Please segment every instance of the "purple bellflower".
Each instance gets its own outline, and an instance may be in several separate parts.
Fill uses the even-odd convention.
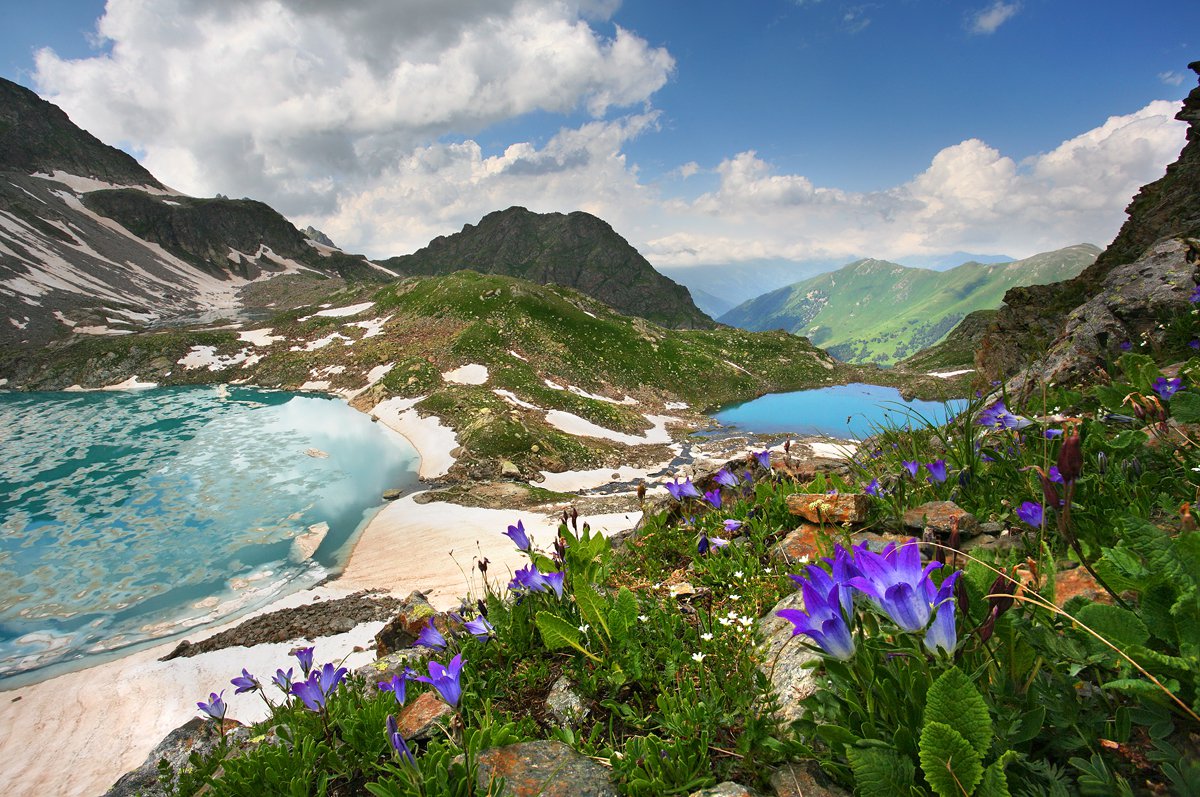
[[[1122,351],[1130,351],[1132,348],[1132,344],[1129,340],[1125,340],[1120,343],[1118,348]]]
[[[562,598],[564,589],[565,570],[543,574],[543,580],[548,587],[553,590],[557,598]]]
[[[690,478],[686,478],[682,484],[676,479],[671,482],[664,485],[673,498],[678,501],[682,501],[686,498],[699,498],[700,494],[692,483]]]
[[[1200,350],[1200,339],[1194,339],[1190,341],[1186,345],[1194,350]]]
[[[257,690],[261,688],[261,685],[255,676],[251,674],[243,667],[241,676],[234,677],[230,683],[236,687],[235,694],[240,694]]]
[[[771,453],[769,449],[762,451],[753,453],[753,457],[759,466],[768,471],[771,471]]]
[[[429,677],[415,675],[414,679],[431,685],[436,689],[446,703],[452,707],[456,707],[461,696],[461,670],[463,663],[460,654],[456,654],[446,667],[435,661],[430,661],[428,665]]]
[[[704,492],[704,499],[716,509],[721,509],[722,505],[721,493],[720,488]]]
[[[1194,304],[1200,302],[1200,286],[1197,286],[1190,295],[1188,301]]]
[[[1055,439],[1060,437],[1064,434],[1062,429],[1045,429],[1042,436],[1046,439]]]
[[[1161,376],[1156,379],[1152,385],[1153,389],[1162,400],[1168,400],[1177,392],[1182,388],[1182,379],[1177,377],[1170,379]]]
[[[723,521],[723,525],[726,532],[732,534],[737,532],[743,525],[742,521],[734,519],[727,519]]]
[[[879,553],[874,553],[861,546],[855,549],[855,564],[862,575],[849,579],[848,583],[865,594],[905,632],[923,631],[930,620],[930,602],[927,592],[932,585],[928,575],[941,564],[934,562],[922,568],[919,546],[915,539],[900,545],[891,542]]]
[[[880,486],[878,478],[873,478],[871,482],[865,486],[864,491],[865,493],[874,497],[882,497],[883,492]]]
[[[464,628],[480,641],[487,641],[493,636],[494,628],[485,617],[479,616],[464,623]],[[561,577],[558,593],[561,598]],[[552,574],[560,576],[563,574]]]
[[[1025,418],[1012,414],[1007,408],[1003,400],[998,400],[978,414],[975,424],[991,428],[1013,430],[1018,430],[1029,426],[1032,422]]]
[[[930,476],[926,479],[932,483],[941,483],[946,481],[947,477],[947,471],[945,459],[940,459],[924,465]]]
[[[532,544],[524,528],[522,520],[518,520],[516,525],[509,525],[505,533],[513,542],[516,546],[518,550],[529,552],[532,548]]]
[[[290,651],[297,658],[302,670],[302,674],[307,678],[312,668],[314,649],[313,647],[308,647],[304,648],[298,648]]]
[[[936,653],[939,649],[948,654],[953,653],[957,643],[955,616],[956,603],[953,593],[955,583],[962,571],[955,571],[943,581],[934,593],[931,581],[926,581],[927,597],[931,600],[934,613],[934,618],[925,635],[924,642],[927,649]]]
[[[530,592],[538,592],[545,591],[547,584],[545,578],[537,569],[535,565],[530,564],[517,570],[508,586],[510,591],[519,592],[525,591]]]
[[[1016,509],[1016,514],[1019,519],[1034,528],[1040,528],[1042,525],[1044,512],[1043,505],[1029,501],[1025,501]]]
[[[722,468],[714,475],[713,480],[715,483],[724,487],[733,488],[738,486],[739,482],[738,477],[731,472],[727,468]]]
[[[429,618],[426,625],[421,631],[416,640],[415,644],[439,650],[444,650],[448,644],[446,637],[441,633],[437,629],[434,625],[433,618]]]
[[[223,720],[227,707],[223,699],[223,689],[220,694],[216,693],[210,693],[209,702],[197,702],[198,709],[219,722]]]
[[[293,669],[289,667],[286,672],[280,668],[272,679],[273,683],[286,694],[290,692],[291,684],[294,676]]]
[[[837,585],[828,579],[828,590],[824,591],[810,580],[800,579],[805,610],[793,609],[781,609],[776,613],[794,625],[793,635],[804,634],[812,638],[826,654],[843,661],[851,658],[855,651],[855,644],[839,600]],[[817,566],[816,570],[824,571]]]
[[[415,759],[398,728],[397,722],[394,716],[389,715],[386,720],[385,724],[386,734],[392,747],[401,759],[405,760],[411,765],[415,766]]]
[[[406,684],[413,672],[407,668],[404,672],[394,675],[390,681],[382,681],[377,683],[378,690],[392,692],[398,704],[404,705],[406,698]]]
[[[902,465],[912,478],[916,477],[920,466],[917,461],[911,461],[903,460]]]

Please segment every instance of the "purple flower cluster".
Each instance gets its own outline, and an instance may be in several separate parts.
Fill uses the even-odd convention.
[[[455,708],[462,694],[461,681],[461,672],[463,661],[460,654],[456,654],[446,667],[435,661],[429,661],[428,666],[429,676],[415,676],[413,680],[424,682],[434,687],[446,703]]]
[[[306,680],[292,684],[292,694],[299,698],[310,711],[319,712],[323,710],[327,699],[347,675],[348,671],[345,667],[336,667],[331,663],[327,663],[320,669],[313,669]]]
[[[1012,414],[1007,408],[1003,400],[998,400],[979,413],[976,421],[977,425],[998,429],[1017,430],[1030,426],[1032,422],[1025,418]]]
[[[1153,389],[1162,400],[1168,400],[1177,392],[1182,388],[1182,379],[1177,377],[1169,379],[1161,376],[1156,379],[1152,385]]]
[[[686,478],[682,484],[676,479],[671,482],[664,485],[672,497],[677,501],[682,501],[686,498],[700,498],[700,493],[692,483],[690,478]]]
[[[553,590],[557,598],[561,598],[563,594],[565,572],[561,571],[542,574],[534,564],[529,564],[517,571],[508,586],[509,590],[515,593],[523,593],[544,592],[548,590]]]
[[[862,544],[850,551],[838,545],[833,559],[826,559],[829,570],[817,565],[808,566],[803,576],[792,576],[802,591],[805,610],[782,609],[777,613],[794,624],[794,634],[807,634],[830,656],[844,660],[854,656],[855,645],[851,629],[854,592],[863,594],[900,629],[909,633],[925,632],[924,645],[932,652],[952,653],[957,644],[954,587],[961,571],[953,572],[937,586],[930,575],[942,565],[934,561],[922,567],[918,542],[912,540],[898,546],[893,542],[876,554]]]

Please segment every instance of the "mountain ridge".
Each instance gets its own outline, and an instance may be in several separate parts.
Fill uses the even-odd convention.
[[[998,306],[1005,290],[1016,284],[1052,280],[1077,273],[1094,260],[1100,249],[1090,244],[1080,244],[1005,263],[967,262],[946,271],[910,267],[888,261],[869,258],[860,259],[837,269],[767,293],[744,303],[717,319],[722,323],[758,331],[776,328],[805,335],[843,361],[892,364],[940,341],[963,317],[976,310]]]

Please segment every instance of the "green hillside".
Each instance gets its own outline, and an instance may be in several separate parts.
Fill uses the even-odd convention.
[[[806,337],[843,361],[890,365],[942,340],[969,312],[999,307],[1006,291],[1012,287],[1055,282],[1071,278],[1095,260],[1100,250],[1089,244],[1081,244],[1003,264],[967,263],[943,272],[912,268],[885,261],[866,259],[747,301],[720,318],[720,322],[750,330],[782,329]]]

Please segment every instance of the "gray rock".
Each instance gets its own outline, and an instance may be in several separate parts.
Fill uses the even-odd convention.
[[[849,797],[849,793],[834,784],[825,785],[826,778],[815,765],[809,764],[790,763],[785,765],[773,773],[770,778],[770,785],[776,797]]]
[[[758,797],[758,793],[732,781],[725,781],[715,786],[692,792],[688,797]]]
[[[383,490],[382,496],[383,500],[391,501],[396,500],[402,497],[405,492],[401,489],[394,488],[390,489]]]
[[[959,533],[963,540],[976,536],[980,533],[980,524],[974,516],[951,501],[932,501],[907,510],[903,514],[903,522],[906,528],[923,531],[928,530],[935,532],[945,539],[951,534],[954,522],[957,521]]]
[[[222,739],[216,722],[195,717],[172,731],[153,749],[139,768],[124,775],[105,793],[104,797],[163,797],[174,792],[174,788],[180,770],[188,765],[188,761],[193,751],[203,757],[212,754]],[[244,744],[249,737],[249,730],[232,720],[226,720],[227,735],[232,749]],[[165,760],[175,774],[170,792],[164,789],[159,780],[159,762]],[[227,730],[231,725],[237,725],[231,730]]]
[[[489,749],[480,754],[478,761],[478,787],[490,794],[493,781],[503,777],[506,787],[494,797],[606,797],[617,797],[617,792],[611,780],[609,770],[591,759],[576,752],[562,742],[541,740]]]
[[[780,609],[804,609],[802,594],[798,591],[786,596],[759,621],[759,629],[764,640],[760,668],[771,682],[772,689],[781,704],[776,716],[785,724],[799,718],[804,714],[800,701],[809,696],[818,689],[818,679],[813,669],[802,666],[819,658],[817,654],[803,647],[798,640],[793,641],[793,624],[777,614]]]
[[[547,710],[560,726],[573,727],[587,715],[587,709],[582,698],[574,689],[569,679],[565,676],[560,676],[552,686],[546,700]]]

